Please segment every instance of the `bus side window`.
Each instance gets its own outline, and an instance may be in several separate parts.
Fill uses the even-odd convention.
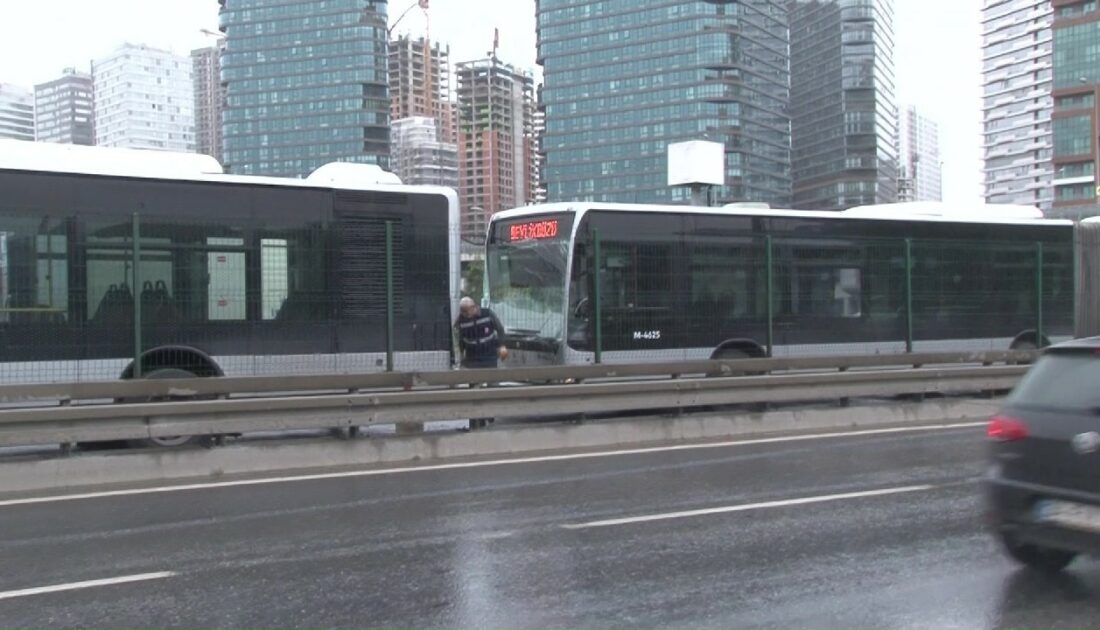
[[[831,246],[793,248],[789,271],[792,279],[787,287],[790,292],[789,300],[780,302],[790,309],[789,314],[816,317],[860,318],[863,314],[863,273],[860,267],[860,250],[852,248]]]
[[[69,241],[66,222],[49,216],[32,218],[2,215],[0,219],[0,323],[19,323],[23,324],[58,323],[68,320],[69,293],[68,260]]]
[[[607,308],[629,309],[646,308],[671,308],[673,298],[672,291],[671,246],[660,243],[605,243],[603,247],[601,275],[601,294],[603,305]]]
[[[688,301],[694,316],[707,322],[734,318],[739,319],[754,316],[757,295],[752,289],[753,281],[760,280],[761,288],[766,291],[762,274],[753,274],[755,250],[745,244],[738,246],[732,243],[724,246],[689,245],[689,272]]]
[[[261,319],[285,321],[324,321],[331,318],[325,278],[325,243],[321,229],[318,225],[315,230],[304,230],[281,232],[266,232],[260,241],[261,295]]]

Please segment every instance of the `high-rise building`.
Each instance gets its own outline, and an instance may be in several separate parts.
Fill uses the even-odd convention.
[[[35,108],[35,132],[37,141],[81,145],[91,145],[95,144],[93,84],[91,73],[79,72],[74,68],[66,68],[60,78],[35,86],[34,92]]]
[[[105,146],[191,152],[195,151],[194,106],[190,59],[143,45],[125,44],[108,56],[92,63],[96,145]]]
[[[222,60],[222,77],[227,86],[227,104],[223,119],[224,164],[233,173],[302,177],[328,162],[341,161],[374,164],[389,168],[390,109],[387,74],[387,0],[327,0],[323,2],[291,0],[221,0],[220,25],[227,38]]]
[[[908,106],[902,110],[899,120],[898,139],[897,143],[899,160],[898,181],[898,202],[918,201],[942,201],[942,166],[940,154],[939,129],[938,124],[922,114],[913,106]]]
[[[398,175],[405,184],[446,186],[457,190],[459,181],[458,170],[458,148],[456,144],[443,141],[437,120],[429,117],[411,117],[394,120],[391,127],[391,170]]]
[[[1097,167],[1100,162],[1100,108],[1100,63],[1097,52],[1100,41],[1100,7],[1096,0],[1055,0],[1054,5],[1053,32],[1053,180],[1054,190],[1053,213],[1058,216],[1072,218],[1100,215]]]
[[[537,109],[534,113],[533,125],[535,156],[535,175],[534,179],[536,187],[534,197],[535,203],[545,203],[548,199],[545,177],[546,170],[545,149],[545,141],[546,125],[545,112],[541,109]],[[541,93],[541,85],[537,88],[537,93]]]
[[[470,239],[484,238],[488,217],[498,211],[533,203],[535,193],[534,102],[534,80],[532,75],[492,58],[457,65],[459,120],[459,192],[463,234]]]
[[[438,121],[442,141],[450,143],[457,142],[453,102],[451,96],[452,75],[449,46],[441,46],[439,42],[428,42],[425,38],[413,39],[408,36],[401,36],[389,43],[389,85],[391,105],[391,116],[393,120],[414,117],[428,117]]]
[[[898,163],[896,150],[897,110],[895,102],[893,0],[790,0],[790,16],[793,208],[839,211],[853,206],[896,202]]]
[[[1031,205],[1047,210],[1052,206],[1052,134],[1051,127],[1052,95],[1052,11],[1051,0],[984,0],[982,12],[983,61],[984,183],[986,202]]]
[[[225,101],[225,92],[220,75],[220,62],[223,44],[194,50],[191,53],[193,79],[196,141],[196,152],[209,155],[221,161],[223,157],[222,128],[222,118]]]
[[[545,110],[545,180],[549,199],[643,202],[687,202],[691,191],[667,186],[667,148],[670,143],[706,139],[724,143],[726,151],[726,185],[716,192],[720,201],[752,201],[784,206],[791,200],[788,30],[785,0],[609,0],[536,0],[539,63],[544,67],[544,83],[540,105]]]
[[[0,83],[0,138],[34,141],[35,137],[34,99],[31,91],[22,87],[7,83]]]

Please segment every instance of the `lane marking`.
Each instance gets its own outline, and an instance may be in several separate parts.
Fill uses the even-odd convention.
[[[139,574],[102,579],[92,580],[16,590],[0,592],[0,600],[76,590],[98,587],[169,578],[176,576],[176,572],[167,571],[151,573]]]
[[[934,485],[917,485],[894,488],[827,495],[712,508],[602,520],[583,523],[559,525],[562,529],[575,530],[606,527],[665,520],[688,518],[718,514],[722,514],[836,501],[901,494],[932,490],[941,487]]]
[[[282,483],[393,475],[406,473],[440,471],[523,464],[554,462],[693,450],[713,449],[744,446],[920,432],[925,432],[984,427],[986,422],[959,423],[873,429],[854,431],[748,439],[712,443],[692,444],[542,456],[393,468],[286,476],[141,488],[0,500],[0,507],[5,507],[104,498],[131,496]]]

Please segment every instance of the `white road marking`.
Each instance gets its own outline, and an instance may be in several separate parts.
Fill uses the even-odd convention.
[[[169,578],[178,575],[174,572],[168,571],[164,572],[149,573],[86,581],[61,584],[17,590],[0,592],[0,600],[76,590],[97,587]]]
[[[606,527],[665,520],[688,518],[710,515],[749,511],[845,500],[892,495],[932,490],[940,487],[933,485],[917,485],[903,487],[866,491],[790,499],[677,512],[611,519],[574,524],[560,525],[564,529],[575,530]]]
[[[152,494],[296,482],[391,475],[408,473],[453,470],[486,467],[602,458],[607,457],[708,449],[829,439],[973,428],[985,426],[986,422],[961,423],[888,428],[739,440],[712,443],[688,444],[607,451],[542,456],[393,468],[323,473],[153,487],[0,500],[0,507]]]

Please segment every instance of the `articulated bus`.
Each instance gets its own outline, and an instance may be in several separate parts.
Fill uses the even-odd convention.
[[[586,203],[534,205],[495,214],[488,228],[486,300],[502,320],[514,364],[580,364],[593,362],[599,349],[604,363],[689,359],[1034,348],[1073,335],[1074,286],[1073,223],[1032,217],[984,219],[981,214],[938,210],[919,213],[904,203],[832,212]]]
[[[452,363],[451,322],[457,310],[459,280],[457,196],[447,188],[400,185],[398,178],[374,166],[340,163],[325,165],[304,180],[226,175],[216,160],[202,155],[0,141],[0,382],[51,382],[143,377],[333,373],[383,370],[391,356],[398,369],[448,369]],[[387,293],[393,294],[393,335],[387,334]]]

